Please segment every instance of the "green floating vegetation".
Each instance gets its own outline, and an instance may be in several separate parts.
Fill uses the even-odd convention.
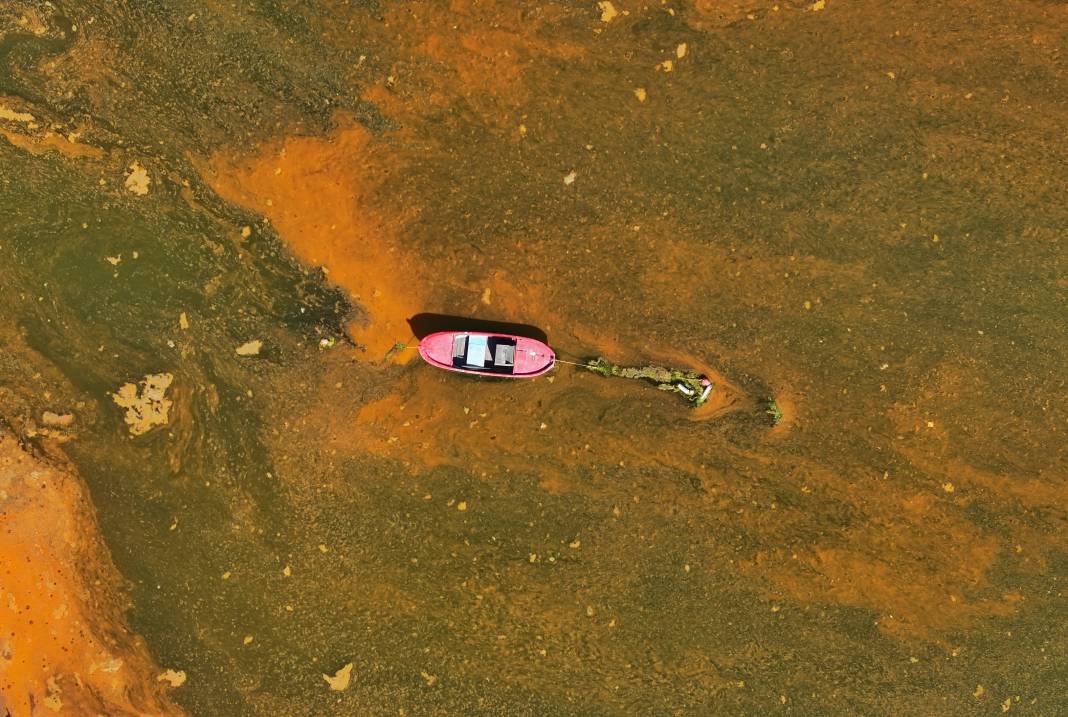
[[[783,416],[782,412],[774,398],[765,399],[764,406],[764,411],[773,426],[778,424],[782,420]]]
[[[706,376],[694,372],[658,366],[628,367],[616,365],[601,357],[586,361],[583,365],[586,369],[603,376],[615,376],[624,378],[641,379],[655,384],[658,389],[677,393],[693,407],[698,407],[706,403],[713,389],[713,384]]]
[[[383,359],[383,361],[387,362],[393,358],[396,354],[408,348],[406,344],[401,342],[397,342],[388,350]]]

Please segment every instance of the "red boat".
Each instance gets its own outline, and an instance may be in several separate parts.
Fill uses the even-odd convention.
[[[550,347],[538,340],[514,335],[469,331],[447,331],[428,335],[419,342],[419,353],[428,364],[447,370],[478,375],[523,378],[531,378],[545,374],[555,366],[556,359],[554,351]]]

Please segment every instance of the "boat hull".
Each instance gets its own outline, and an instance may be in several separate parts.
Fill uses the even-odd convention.
[[[511,378],[531,378],[543,375],[554,368],[556,361],[555,352],[543,342],[525,337],[505,334],[469,331],[448,331],[428,335],[419,342],[419,355],[430,365],[446,370],[480,376]]]

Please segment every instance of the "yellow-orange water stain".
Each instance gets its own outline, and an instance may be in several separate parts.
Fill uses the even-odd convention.
[[[997,537],[985,534],[970,522],[946,511],[931,495],[920,494],[902,498],[890,488],[882,498],[856,505],[872,514],[871,522],[861,528],[851,529],[831,542],[819,541],[788,555],[781,551],[774,555],[761,553],[741,565],[743,573],[764,575],[778,588],[798,601],[831,602],[873,610],[878,630],[903,640],[928,639],[937,641],[949,630],[961,628],[985,617],[1011,615],[1016,608],[1014,600],[986,595],[990,583],[987,576],[1003,548]]]
[[[157,676],[163,672],[154,665],[144,646],[130,634],[123,622],[117,596],[118,577],[99,538],[86,493],[74,475],[26,453],[12,436],[3,434],[0,438],[0,495],[4,496],[0,516],[0,694],[12,715],[50,714],[93,715],[147,714],[177,715],[182,713],[163,692]]]
[[[250,159],[217,154],[202,173],[221,196],[266,216],[298,258],[307,264],[326,267],[330,281],[345,287],[370,316],[365,320],[357,319],[349,329],[355,341],[366,347],[366,357],[380,359],[393,344],[411,335],[405,320],[423,308],[421,270],[399,248],[398,234],[413,211],[398,206],[383,207],[389,200],[380,193],[387,178],[402,167],[400,160],[385,147],[373,142],[369,131],[357,123],[340,118],[343,126],[327,137],[293,137],[266,144]]]
[[[553,39],[542,30],[566,17],[569,11],[561,5],[549,3],[540,6],[532,13],[517,5],[505,2],[466,0],[452,0],[446,13],[440,3],[415,3],[418,14],[436,16],[442,23],[418,23],[423,33],[430,29],[422,43],[422,48],[430,58],[451,68],[460,84],[468,92],[476,90],[494,98],[525,97],[526,93],[521,86],[521,74],[531,63],[531,58],[548,56],[566,59],[574,59],[584,54],[585,48],[580,45]],[[450,31],[440,32],[442,27],[448,27]]]
[[[742,565],[744,573],[760,575],[796,600],[835,603],[869,609],[875,613],[878,630],[907,642],[924,639],[940,642],[948,632],[973,625],[986,618],[1012,615],[1019,607],[1018,595],[995,591],[990,572],[1003,560],[1037,571],[1048,569],[1047,552],[1065,546],[1062,536],[1052,541],[1038,528],[1013,520],[1015,546],[1011,551],[999,535],[986,531],[967,517],[966,509],[978,488],[1001,499],[1019,500],[1022,506],[1063,509],[1064,494],[1056,479],[1048,485],[980,471],[945,450],[940,455],[905,445],[901,440],[897,450],[929,477],[920,493],[914,483],[901,484],[889,471],[881,475],[842,476],[807,461],[800,472],[802,492],[815,501],[845,502],[858,514],[857,525],[831,537],[776,554],[774,561],[765,553]],[[905,424],[919,425],[917,405],[898,408],[895,417],[904,432]],[[784,522],[792,512],[782,511]]]
[[[959,499],[967,502],[975,490],[985,491],[1030,510],[1068,512],[1068,474],[1052,466],[1035,475],[1004,474],[976,467],[956,447],[953,434],[947,429],[946,414],[958,409],[967,387],[984,380],[975,367],[963,362],[944,362],[931,371],[926,384],[919,387],[910,398],[893,405],[887,414],[899,437],[895,449],[912,464],[930,477],[932,484],[953,483]],[[1022,525],[1017,527],[1020,535],[1027,535],[1032,529]],[[1068,546],[1068,541],[1060,534],[1058,544],[1063,548]]]
[[[477,113],[489,126],[514,127],[516,119],[510,113],[531,97],[527,74],[539,59],[552,58],[558,61],[575,61],[587,54],[584,45],[559,38],[559,33],[548,32],[577,11],[559,4],[549,3],[530,8],[514,3],[472,0],[453,0],[449,3],[433,2],[415,2],[388,6],[382,28],[388,28],[388,41],[395,55],[412,59],[386,77],[374,78],[362,95],[408,126],[429,113],[438,113],[443,106],[454,110],[458,101]],[[429,86],[427,91],[412,89]]]
[[[933,544],[930,535],[912,537],[898,533],[887,537],[893,541],[885,557],[850,548],[820,548],[803,564],[821,574],[824,585],[798,589],[793,594],[799,599],[822,600],[830,598],[839,603],[872,609],[878,614],[877,625],[881,631],[902,639],[933,638],[951,629],[959,629],[982,618],[1011,615],[1015,609],[1014,601],[1002,599],[969,599],[965,594],[988,584],[983,576],[993,562],[997,551],[996,540],[989,538],[968,545],[963,554],[956,558],[945,558],[946,549]],[[922,558],[906,559],[901,553],[913,549],[920,550]],[[908,526],[907,530],[912,534],[920,526]],[[951,532],[945,539],[956,537]]]
[[[99,159],[106,155],[104,151],[97,147],[88,144],[76,142],[71,136],[64,136],[51,131],[35,134],[24,134],[0,127],[0,135],[13,145],[38,156],[51,150],[69,158],[79,159],[83,158]]]

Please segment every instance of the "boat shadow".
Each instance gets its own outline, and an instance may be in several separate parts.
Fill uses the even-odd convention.
[[[535,339],[543,343],[548,343],[546,333],[538,327],[526,324],[496,321],[459,316],[429,313],[421,313],[410,317],[407,321],[415,337],[420,340],[430,334],[445,331],[466,331],[507,334]]]

